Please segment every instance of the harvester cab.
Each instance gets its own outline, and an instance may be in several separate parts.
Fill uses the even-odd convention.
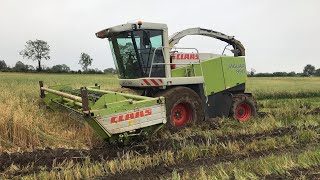
[[[140,22],[134,23],[129,23],[116,26],[95,33],[98,38],[108,39],[116,68],[119,73],[119,82],[122,87],[137,90],[142,90],[141,94],[129,94],[103,90],[97,85],[92,87],[84,87],[80,89],[75,89],[69,86],[57,86],[46,88],[40,83],[41,96],[49,107],[61,106],[83,115],[85,119],[100,136],[107,141],[116,142],[123,142],[134,136],[149,135],[164,125],[171,130],[176,130],[189,124],[200,123],[206,123],[205,119],[216,117],[231,117],[241,122],[245,122],[256,115],[256,103],[251,93],[245,92],[246,75],[245,54],[245,49],[241,43],[232,36],[228,36],[222,33],[201,28],[192,28],[181,31],[169,36],[167,24]],[[214,38],[225,42],[232,47],[233,56],[229,56],[207,53],[199,53],[196,48],[180,48],[174,47],[182,38],[189,35],[200,35]]]

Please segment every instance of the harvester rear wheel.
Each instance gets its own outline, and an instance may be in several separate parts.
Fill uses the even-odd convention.
[[[190,124],[198,122],[204,119],[204,112],[202,106],[201,100],[199,96],[196,92],[189,88],[181,86],[178,86],[158,93],[154,96],[158,97],[161,96],[165,97],[166,105],[167,126],[169,130],[177,130]]]
[[[233,97],[233,101],[230,113],[230,116],[236,119],[240,122],[245,122],[249,120],[251,118],[257,115],[257,105],[254,99],[250,96],[248,96],[244,94],[239,94],[241,95],[236,95]]]

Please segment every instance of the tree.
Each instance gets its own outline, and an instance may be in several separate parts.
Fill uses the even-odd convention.
[[[255,69],[251,68],[250,76],[254,76],[254,75],[256,71]]]
[[[6,70],[7,68],[7,66],[4,60],[0,60],[0,72],[2,70]]]
[[[70,69],[67,65],[63,64],[61,65],[56,65],[51,68],[51,71],[55,73],[66,73],[70,71]]]
[[[18,61],[13,68],[14,71],[21,72],[26,72],[28,69],[28,65],[26,65],[20,61]]]
[[[316,70],[314,75],[316,76],[320,76],[320,68]]]
[[[115,74],[116,72],[117,71],[113,68],[108,68],[104,70],[104,73],[107,74]]]
[[[293,70],[292,72],[290,72],[286,75],[292,77],[296,76],[296,74]]]
[[[40,71],[42,70],[41,65],[41,61],[42,59],[49,60],[50,58],[49,54],[50,52],[50,47],[47,43],[46,41],[35,39],[37,40],[33,41],[30,40],[26,42],[25,49],[20,52],[20,55],[22,55],[24,59],[25,58],[30,59],[34,61],[38,61],[38,71]]]
[[[103,72],[97,68],[95,68],[95,73],[98,74],[103,74]]]
[[[26,65],[28,70],[34,71],[35,70],[34,66],[30,65]]]
[[[283,77],[287,76],[287,73],[285,72],[273,72],[272,75],[274,77]]]
[[[70,67],[69,67],[65,64],[60,65],[62,66],[61,69],[62,67],[62,72],[69,72],[70,71]]]
[[[303,72],[306,76],[309,76],[314,75],[315,71],[315,67],[310,64],[309,64],[305,66]]]
[[[89,67],[92,63],[93,59],[87,54],[82,52],[81,55],[79,62],[79,63],[82,67],[83,70],[86,71],[88,70],[88,65]]]

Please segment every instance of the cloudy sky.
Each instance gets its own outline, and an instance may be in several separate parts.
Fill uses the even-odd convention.
[[[18,60],[36,66],[36,62],[24,59],[19,54],[27,40],[41,39],[47,41],[51,47],[51,60],[42,62],[47,66],[58,64],[66,64],[75,70],[80,69],[78,63],[81,52],[86,52],[94,59],[92,68],[104,69],[108,67],[114,67],[108,43],[95,37],[95,32],[112,26],[129,22],[134,22],[140,19],[146,22],[153,22],[166,23],[169,28],[169,34],[191,27],[201,27],[222,32],[229,35],[233,35],[243,43],[246,49],[248,70],[253,68],[258,72],[291,71],[301,72],[305,64],[312,64],[320,69],[320,0],[227,0],[223,1],[213,0],[199,0],[195,1],[179,0],[160,0],[156,1],[146,0],[130,0],[45,0],[0,0],[0,58],[12,67]],[[182,40],[177,46],[182,47],[196,47],[202,52],[210,52],[221,53],[221,45],[215,40],[208,38],[196,36],[189,36]]]

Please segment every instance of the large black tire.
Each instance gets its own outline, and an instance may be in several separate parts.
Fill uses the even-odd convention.
[[[202,105],[201,98],[196,92],[189,88],[181,86],[177,86],[160,92],[155,95],[157,97],[161,96],[165,97],[166,105],[167,128],[172,131],[176,131],[188,125],[197,123],[204,119],[204,111]]]
[[[251,118],[257,115],[257,104],[253,97],[243,94],[238,94],[233,96],[233,100],[232,105],[230,112],[230,117],[231,117],[239,121],[240,122],[245,122],[249,120]]]

